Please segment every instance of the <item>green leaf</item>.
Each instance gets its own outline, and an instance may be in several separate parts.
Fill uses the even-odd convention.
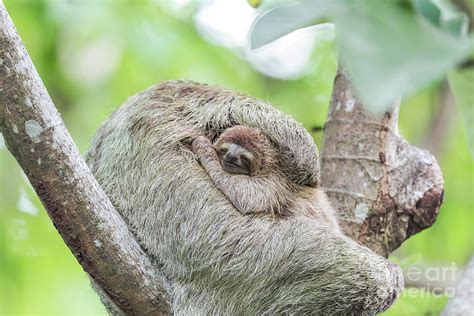
[[[436,79],[440,78],[448,71],[453,68],[467,56],[473,46],[473,39],[465,36],[455,36],[420,18],[418,14],[412,10],[408,10],[395,1],[367,0],[363,1],[355,0],[337,1],[307,0],[289,5],[278,7],[263,14],[255,23],[251,31],[250,39],[253,48],[263,45],[301,27],[307,27],[323,17],[328,17],[336,23],[336,39],[341,60],[351,78],[361,100],[368,110],[375,112],[384,112],[397,99],[411,94]],[[462,28],[457,24],[461,19],[447,17],[460,17],[451,14],[446,10],[442,11],[434,2],[425,0],[417,2],[427,17],[435,22],[444,21],[443,27],[458,31]]]
[[[332,16],[342,3],[340,0],[304,0],[297,2],[278,6],[265,12],[256,19],[250,31],[250,47],[254,49],[258,48],[275,40],[296,30],[324,22],[326,18]]]
[[[439,7],[433,1],[427,0],[413,0],[413,4],[416,10],[429,21],[433,24],[437,26],[440,26],[441,22],[441,11]]]
[[[469,148],[473,157],[474,157],[474,91],[473,87],[474,81],[474,68],[464,69],[450,72],[448,76],[449,83],[453,92],[455,100],[458,105],[462,110],[463,117],[465,122],[465,127]]]
[[[370,110],[377,112],[383,112],[397,99],[411,94],[436,79],[440,78],[468,55],[472,46],[472,39],[455,37],[416,17],[414,13],[405,10],[392,1],[368,0],[349,2],[344,12],[339,12],[336,18],[337,41],[341,58],[363,103]]]
[[[424,17],[434,25],[447,32],[455,36],[465,36],[467,33],[469,20],[466,14],[459,11],[448,1],[440,0],[414,0],[413,4],[417,11]]]
[[[247,0],[248,4],[254,8],[256,8],[260,6],[262,2],[262,0]]]

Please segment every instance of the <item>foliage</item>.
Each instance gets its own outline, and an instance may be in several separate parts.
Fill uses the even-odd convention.
[[[336,24],[337,41],[341,60],[351,77],[360,97],[367,108],[375,112],[384,112],[396,99],[412,94],[455,67],[458,63],[468,57],[473,48],[474,37],[466,35],[469,20],[466,15],[456,10],[450,2],[437,0],[391,1],[368,0],[364,1],[352,0],[306,0],[275,7],[263,13],[255,22],[250,37],[251,47],[259,47],[295,30],[320,23],[327,18]]]
[[[450,33],[455,36],[461,36],[466,35],[469,21],[467,15],[458,11],[457,11],[449,1],[437,0],[415,0],[413,3],[416,10],[436,26],[441,29]]]
[[[461,107],[463,112],[463,116],[465,121],[467,136],[469,142],[471,153],[474,158],[474,91],[473,87],[474,79],[474,68],[469,68],[467,69],[463,69],[456,71],[452,71],[449,75],[449,80],[450,84],[455,96],[457,104]]]

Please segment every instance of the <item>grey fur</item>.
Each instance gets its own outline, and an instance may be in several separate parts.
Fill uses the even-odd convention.
[[[198,162],[190,147],[191,141],[201,134],[213,140],[226,128],[238,124],[258,128],[278,146],[283,159],[282,168],[297,183],[318,182],[319,168],[316,149],[310,136],[301,125],[264,102],[220,88],[190,82],[174,81],[155,86],[131,98],[111,115],[98,132],[87,156],[87,160],[95,176],[144,248],[156,263],[156,267],[168,283],[174,314],[179,315],[344,314],[374,314],[389,306],[402,287],[401,273],[398,267],[347,237],[329,225],[301,216],[277,219],[241,214],[216,187]]]
[[[340,230],[333,210],[326,196],[318,184],[300,183],[295,183],[288,178],[292,176],[284,173],[278,152],[264,134],[257,130],[238,125],[232,128],[226,129],[217,140],[214,145],[205,136],[199,136],[192,142],[192,149],[202,166],[218,189],[225,195],[236,209],[244,214],[252,214],[259,213],[263,215],[270,215],[274,218],[298,215],[303,215],[317,220],[319,224],[328,226],[336,230]],[[260,166],[257,170],[253,170],[252,175],[230,173],[226,171],[218,155],[219,145],[224,139],[224,144],[232,144],[242,152],[250,153],[256,165]]]

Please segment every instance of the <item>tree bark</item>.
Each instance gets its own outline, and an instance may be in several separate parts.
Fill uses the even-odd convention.
[[[457,316],[472,315],[474,308],[474,255],[470,260],[464,271],[463,277],[461,279],[458,283],[455,289],[455,296],[450,299],[441,315],[444,316]]]
[[[128,229],[126,225],[94,178],[66,129],[63,122],[32,63],[3,4],[0,0],[0,130],[3,134],[6,146],[16,159],[27,176],[46,209],[56,228],[83,268],[120,309],[127,314],[148,315],[169,314],[170,305],[166,292],[157,278],[152,265],[148,258]]]
[[[407,238],[434,223],[443,199],[443,180],[441,171],[434,157],[428,152],[411,146],[398,133],[398,118],[399,102],[395,103],[389,111],[379,116],[364,111],[344,71],[340,70],[336,77],[328,117],[326,123],[321,155],[322,184],[340,217],[340,223],[345,233],[373,250],[380,255],[387,256]]]

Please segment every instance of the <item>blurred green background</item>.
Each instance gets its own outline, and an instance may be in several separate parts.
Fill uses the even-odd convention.
[[[234,48],[219,46],[202,21],[213,17],[196,1],[59,1],[3,0],[34,63],[79,149],[84,153],[97,128],[114,109],[130,96],[157,82],[170,79],[187,79],[216,84],[247,93],[270,102],[303,123],[309,130],[316,130],[324,124],[337,64],[336,52],[332,38],[323,38],[313,43],[304,58],[290,51],[301,46],[301,41],[283,45],[283,58],[297,63],[288,65],[264,56],[264,62],[251,56],[236,44]],[[91,288],[87,277],[59,236],[19,167],[4,145],[0,142],[0,315],[105,315],[105,311]],[[409,239],[391,258],[406,269],[414,265],[425,267],[439,267],[455,265],[460,271],[474,251],[473,225],[474,221],[473,160],[468,150],[461,111],[449,99],[445,83],[442,79],[403,101],[400,117],[400,132],[412,143],[431,150],[441,164],[445,180],[445,200],[437,221],[433,227]],[[419,290],[402,296],[386,315],[435,315],[444,307],[446,295]],[[320,145],[322,132],[312,131],[315,141]],[[272,67],[280,72],[279,76],[288,80],[272,78]],[[304,71],[294,70],[305,57]],[[233,18],[245,20],[249,16],[236,14]],[[266,70],[267,76],[254,69]]]

